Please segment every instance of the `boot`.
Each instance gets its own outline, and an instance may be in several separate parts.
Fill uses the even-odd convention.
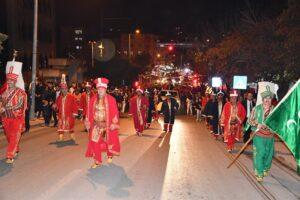
[[[60,142],[64,141],[64,137],[63,134],[59,134],[59,138],[58,141]]]
[[[269,175],[269,171],[265,171],[267,170],[263,171],[263,176],[266,177]]]
[[[256,180],[259,182],[263,182],[263,177],[261,176],[256,176]]]
[[[70,134],[71,140],[75,141],[75,134],[73,133]]]
[[[95,161],[93,165],[92,164],[91,168],[94,169],[98,167],[101,167],[101,163]]]
[[[7,164],[12,164],[14,161],[14,159],[12,158],[7,158],[6,161]]]
[[[107,162],[107,163],[111,164],[113,161],[112,157],[108,157]]]
[[[171,132],[172,134],[173,124],[169,124],[168,131],[170,134]]]
[[[163,132],[167,132],[168,126],[168,124],[166,122],[164,125]]]

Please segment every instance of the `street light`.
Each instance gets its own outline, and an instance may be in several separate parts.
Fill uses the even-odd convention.
[[[168,49],[170,52],[174,50],[174,46],[170,45],[169,47],[168,45]]]
[[[100,50],[100,57],[103,57],[104,46],[102,42],[102,40],[100,44],[98,47]]]
[[[130,63],[131,55],[131,33],[129,33],[128,36],[128,57]],[[141,33],[140,29],[136,29],[135,32],[136,35],[142,34]]]
[[[140,30],[138,29],[136,29],[135,32],[136,34],[140,34]]]

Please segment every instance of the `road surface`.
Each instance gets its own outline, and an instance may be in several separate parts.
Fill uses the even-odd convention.
[[[57,136],[54,128],[45,128],[41,127],[35,128],[28,134],[23,137],[21,143],[21,152],[13,165],[7,165],[4,160],[6,140],[0,140],[0,158],[4,158],[0,161],[0,200],[7,200],[80,200],[100,199],[107,200],[114,199],[151,200],[155,199],[172,200],[179,199],[186,200],[213,199],[231,200],[235,199],[252,200],[264,199],[261,194],[245,176],[235,164],[229,169],[225,168],[230,161],[223,148],[210,136],[203,123],[196,123],[192,117],[186,117],[181,116],[175,121],[174,132],[160,139],[161,127],[158,122],[154,122],[149,130],[146,130],[143,137],[139,137],[134,134],[133,123],[132,119],[122,118],[120,134],[121,146],[121,156],[114,158],[113,163],[109,165],[105,162],[101,168],[91,169],[92,159],[84,157],[87,141],[87,135],[84,131],[82,123],[76,122],[76,143],[69,140],[70,136],[66,135],[66,141],[61,143],[56,142]],[[300,188],[299,181],[287,178],[295,188],[291,188],[293,193],[285,195],[284,199],[297,199],[297,189]],[[286,192],[280,184],[272,183],[275,189],[279,187]]]

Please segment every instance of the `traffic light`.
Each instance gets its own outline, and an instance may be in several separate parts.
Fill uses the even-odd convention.
[[[134,86],[137,88],[139,86],[139,82],[137,81],[135,81]]]
[[[170,52],[174,50],[174,46],[170,45],[169,47],[168,45],[168,51],[170,51]]]
[[[193,81],[193,85],[194,87],[198,86],[199,80],[196,76],[196,78],[194,77]]]

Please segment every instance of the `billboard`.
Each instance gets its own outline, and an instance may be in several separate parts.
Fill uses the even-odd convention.
[[[212,80],[212,87],[221,87],[222,85],[222,79],[219,77],[213,77]]]
[[[247,76],[234,76],[233,79],[233,88],[236,89],[247,89]]]

